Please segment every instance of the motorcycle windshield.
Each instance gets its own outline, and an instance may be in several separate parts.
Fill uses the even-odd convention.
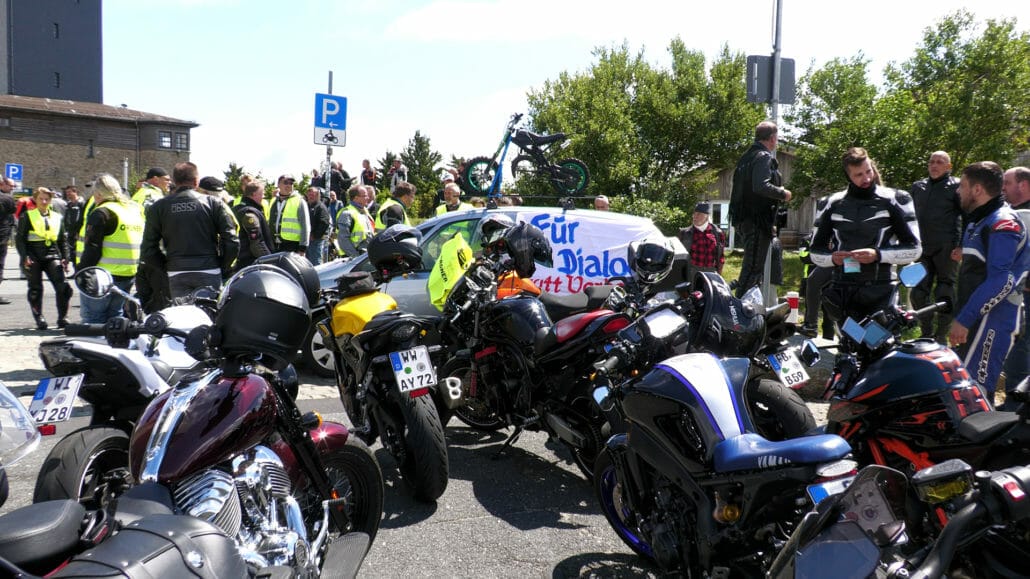
[[[794,579],[823,578],[828,577],[828,570],[832,570],[832,576],[838,579],[863,579],[872,575],[876,568],[880,557],[880,550],[859,524],[851,521],[843,521],[835,524],[818,535],[815,540],[796,554]]]
[[[39,443],[40,435],[36,428],[34,420],[25,407],[11,391],[0,380],[0,465],[8,466],[13,464],[34,450]]]

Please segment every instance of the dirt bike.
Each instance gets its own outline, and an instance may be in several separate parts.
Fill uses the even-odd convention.
[[[572,158],[560,160],[556,163],[549,162],[544,153],[545,148],[554,143],[566,141],[565,133],[542,135],[516,128],[523,116],[520,112],[511,117],[499,146],[492,157],[478,156],[467,161],[461,171],[459,182],[467,195],[495,195],[500,193],[503,169],[509,146],[513,143],[523,151],[511,161],[512,177],[522,174],[534,174],[546,177],[560,195],[576,195],[585,190],[589,182],[589,170],[582,161]]]

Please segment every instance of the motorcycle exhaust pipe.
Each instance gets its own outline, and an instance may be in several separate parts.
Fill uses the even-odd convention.
[[[586,445],[586,438],[580,433],[570,424],[562,418],[554,414],[546,414],[546,421],[553,432],[563,441],[577,448],[584,448]]]
[[[443,379],[438,385],[441,391],[442,398],[445,405],[448,409],[453,410],[464,406],[465,402],[463,398],[462,383],[461,379],[451,376]]]

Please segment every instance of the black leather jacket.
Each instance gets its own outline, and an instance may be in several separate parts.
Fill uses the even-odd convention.
[[[811,250],[812,261],[819,267],[834,267],[834,280],[849,282],[889,282],[891,278],[890,265],[909,263],[919,258],[922,252],[919,231],[911,196],[905,192],[878,186],[863,191],[852,185],[847,190],[836,193],[829,198],[825,209],[819,216]],[[832,264],[833,251],[851,251],[871,247],[879,252],[879,260],[869,264],[862,264],[858,273],[845,273],[844,267]]]
[[[739,161],[734,172],[729,213],[731,224],[736,225],[745,221],[754,223],[762,228],[771,228],[774,222],[777,207],[786,197],[775,154],[759,142],[755,142]]]
[[[236,226],[227,206],[219,198],[202,194],[188,188],[181,188],[156,201],[148,208],[141,249],[142,260],[167,272],[220,269],[224,273],[228,273],[239,252],[239,243]]]
[[[961,245],[962,237],[962,213],[958,191],[959,180],[947,174],[936,181],[926,178],[912,184],[911,193],[919,226],[921,240],[925,248],[940,249],[952,249]]]

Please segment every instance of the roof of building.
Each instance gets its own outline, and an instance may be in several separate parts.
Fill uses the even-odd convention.
[[[98,103],[33,97],[14,95],[0,95],[0,110],[9,109],[81,117],[130,122],[153,123],[168,124],[195,127],[200,126],[195,122],[159,115],[122,107],[111,106]]]

